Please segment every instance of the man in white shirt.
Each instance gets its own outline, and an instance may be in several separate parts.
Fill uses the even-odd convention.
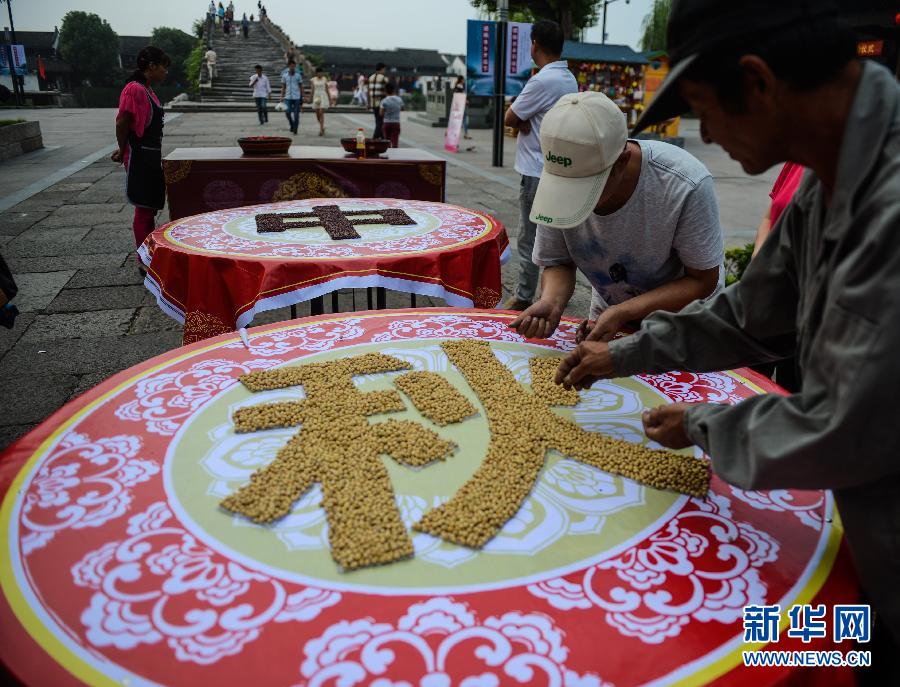
[[[259,63],[255,67],[255,74],[251,76],[249,84],[253,91],[253,96],[256,104],[260,126],[268,122],[267,99],[271,92],[271,88],[269,80],[267,76],[263,74],[263,68]]]
[[[578,92],[577,81],[568,68],[567,62],[560,59],[565,36],[559,25],[550,20],[540,20],[532,26],[531,57],[540,70],[528,82],[507,111],[504,124],[518,129],[515,169],[521,176],[519,197],[520,209],[520,221],[517,242],[519,268],[517,286],[513,297],[506,302],[505,309],[523,310],[532,304],[538,281],[539,269],[532,261],[536,227],[530,218],[531,208],[543,167],[540,139],[540,127],[544,116],[563,95]]]

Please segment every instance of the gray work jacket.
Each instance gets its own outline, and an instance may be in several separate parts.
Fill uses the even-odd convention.
[[[705,304],[693,303],[677,314],[657,313],[646,319],[638,333],[609,344],[617,375],[684,369],[697,372],[726,369],[796,355],[802,375],[802,390],[790,396],[761,395],[732,406],[700,404],[685,413],[687,436],[711,456],[714,472],[742,489],[833,489],[862,586],[900,644],[900,87],[886,68],[866,62],[840,147],[836,187],[829,207],[824,206],[824,190],[813,172],[807,171],[796,194],[741,280]]]

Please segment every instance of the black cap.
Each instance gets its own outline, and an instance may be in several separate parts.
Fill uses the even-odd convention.
[[[663,83],[633,129],[633,135],[650,126],[687,112],[691,109],[678,93],[677,82],[700,55],[740,43],[742,38],[780,30],[798,23],[807,23],[825,16],[836,16],[838,7],[831,0],[711,0],[673,0],[667,30],[667,39],[670,70]]]

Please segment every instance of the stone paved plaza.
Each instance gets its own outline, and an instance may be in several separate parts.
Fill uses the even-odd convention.
[[[180,325],[162,313],[143,285],[137,268],[131,228],[132,209],[124,200],[124,171],[109,161],[115,116],[114,110],[47,110],[16,113],[41,122],[47,148],[0,164],[0,251],[10,264],[21,291],[16,303],[22,312],[13,330],[0,329],[0,449],[32,427],[66,402],[116,372],[180,345]],[[515,141],[507,138],[504,168],[491,168],[491,131],[473,131],[472,149],[455,154],[443,151],[443,129],[428,127],[403,119],[401,145],[423,148],[447,159],[447,201],[491,213],[507,226],[514,248],[518,219],[518,176],[513,169]],[[748,177],[718,148],[700,143],[695,122],[688,121],[682,126],[687,149],[697,155],[714,173],[727,246],[752,240],[777,170],[755,178]],[[165,129],[164,154],[179,146],[232,146],[239,135],[286,134],[287,121],[277,112],[265,128],[257,125],[254,112],[169,115]],[[367,114],[328,113],[326,137],[319,138],[313,114],[304,112],[297,144],[338,146],[340,136],[352,135],[358,126],[370,127],[373,119]],[[589,292],[582,279],[567,314],[581,317],[588,310]],[[516,280],[515,256],[503,269],[504,299]],[[258,316],[253,325],[288,319],[288,308]],[[406,295],[389,294],[388,306],[403,307],[409,303]],[[352,307],[352,293],[341,294],[341,309]],[[421,305],[444,305],[439,300],[419,298]],[[309,314],[308,305],[302,305],[299,314]],[[360,291],[355,302],[366,302]]]

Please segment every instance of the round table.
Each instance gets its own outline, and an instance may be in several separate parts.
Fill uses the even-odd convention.
[[[144,283],[154,294],[161,309],[184,325],[183,343],[187,344],[247,326],[257,313],[315,299],[320,305],[322,296],[342,289],[377,288],[441,298],[450,306],[492,308],[498,304],[502,293],[500,266],[509,256],[509,242],[504,226],[490,215],[444,203],[384,198],[325,198],[273,203],[211,212],[174,221],[154,231],[137,251],[148,272]],[[352,226],[359,238],[335,239],[315,219],[313,209],[334,206]],[[267,216],[277,216],[275,231],[259,232]]]
[[[742,491],[714,478],[706,500],[651,489],[552,453],[520,512],[480,552],[411,531],[416,556],[390,565],[340,572],[331,557],[317,486],[297,501],[288,517],[263,527],[219,509],[219,502],[271,461],[296,428],[235,434],[231,413],[250,404],[302,398],[299,386],[251,394],[236,378],[253,371],[302,362],[322,362],[378,351],[440,374],[480,409],[478,398],[440,348],[442,339],[473,338],[488,341],[495,356],[527,389],[531,356],[560,356],[572,347],[577,322],[565,320],[551,340],[525,340],[507,327],[514,315],[497,311],[414,309],[323,316],[253,328],[248,345],[234,332],[168,353],[122,372],[70,403],[7,450],[0,461],[3,543],[0,559],[0,659],[27,684],[310,685],[496,685],[775,684],[791,671],[741,668],[742,608],[749,604],[854,603],[857,595],[829,492]],[[775,388],[761,377],[745,370],[706,374],[678,373],[603,381],[581,394],[578,406],[553,409],[589,430],[643,443],[640,414],[646,406],[672,401],[731,403]],[[417,470],[385,461],[406,527],[451,496],[482,461],[489,433],[482,413],[457,425],[430,428],[460,444],[456,456]],[[355,379],[361,390],[389,389],[395,372]],[[407,401],[403,417],[428,425]],[[817,639],[803,649],[834,648]],[[836,685],[834,670],[817,673]]]

